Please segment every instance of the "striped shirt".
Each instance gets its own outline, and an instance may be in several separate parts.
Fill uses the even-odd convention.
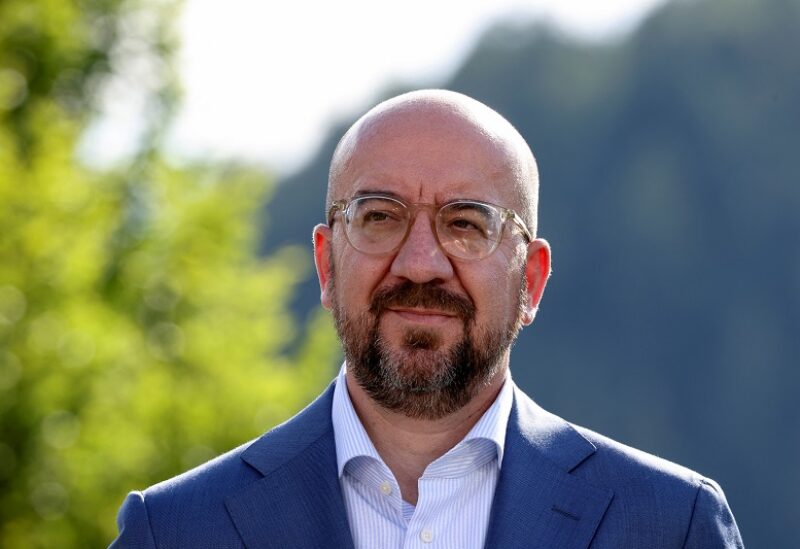
[[[332,413],[339,477],[355,549],[407,549],[416,548],[477,549],[483,547],[488,527],[491,506],[503,456],[505,435],[513,398],[512,383],[509,375],[495,401],[463,439],[445,454],[428,465],[418,483],[418,500],[416,506],[402,500],[398,483],[379,455],[355,412],[346,387],[345,370],[343,365],[334,390]]]

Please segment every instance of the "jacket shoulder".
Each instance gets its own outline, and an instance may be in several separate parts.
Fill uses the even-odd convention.
[[[151,486],[142,492],[150,506],[163,499],[178,500],[183,504],[189,504],[197,500],[207,501],[212,498],[223,500],[226,494],[236,490],[260,476],[241,459],[245,450],[260,439],[250,441],[192,469],[181,474]]]
[[[639,484],[662,484],[684,486],[690,489],[697,489],[703,482],[711,482],[696,471],[650,453],[637,449],[578,425],[570,424],[580,435],[596,447],[596,452],[586,464],[589,471],[595,471],[617,487],[632,486]]]
[[[229,541],[238,537],[224,507],[224,496],[254,479],[257,474],[242,461],[241,454],[251,443],[247,443],[191,470],[141,491],[134,491],[128,495],[120,509],[117,519],[119,536],[110,546],[115,549],[170,547],[213,547],[215,543],[223,542],[222,546],[231,546]],[[208,538],[208,532],[213,532],[214,536]]]
[[[326,434],[330,434],[330,401],[332,387],[298,414],[259,437],[184,473],[154,485],[140,492],[131,492],[123,504],[118,515],[118,527],[121,534],[112,547],[239,547],[229,540],[240,540],[226,506],[226,499],[244,491],[255,482],[294,459]],[[153,544],[142,542],[150,539]]]
[[[515,395],[515,405],[510,422],[511,441],[528,449],[526,453],[517,456],[543,456],[571,480],[611,495],[610,500],[592,546],[600,548],[641,547],[702,548],[741,548],[741,539],[723,492],[717,483],[690,469],[649,453],[633,448],[583,427],[571,423],[541,408],[519,389]]]
[[[613,490],[614,497],[603,526],[597,533],[598,541],[607,536],[614,537],[614,532],[625,531],[634,538],[647,539],[657,532],[657,536],[664,545],[687,548],[742,548],[743,544],[737,526],[722,489],[715,481],[693,470],[649,453],[631,447],[582,427],[572,426],[577,432],[596,447],[596,452],[572,473],[591,482],[605,485]],[[635,522],[629,517],[639,517]]]

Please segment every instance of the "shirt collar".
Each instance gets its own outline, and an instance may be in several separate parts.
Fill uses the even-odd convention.
[[[348,392],[346,382],[346,364],[342,364],[334,389],[332,409],[332,419],[337,457],[338,474],[341,479],[345,467],[350,460],[362,456],[383,462],[368,435],[356,413]],[[502,463],[507,426],[513,402],[513,382],[509,372],[496,399],[463,439],[454,447],[432,465],[451,456],[467,451],[475,444],[469,441],[489,440],[496,446],[497,464],[499,469]]]
[[[352,459],[361,456],[369,457],[383,463],[379,455],[356,413],[348,392],[346,382],[346,364],[342,364],[334,389],[332,409],[332,418],[337,458],[338,474],[341,479],[345,465]]]

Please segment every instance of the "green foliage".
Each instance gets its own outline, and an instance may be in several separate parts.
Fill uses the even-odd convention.
[[[100,78],[110,70],[109,56],[117,39],[117,25],[125,4],[122,0],[79,0],[63,2],[41,0],[35,1],[6,0],[0,3],[0,121],[14,132],[5,145],[14,145],[20,154],[28,153],[37,132],[33,126],[42,104],[56,102],[68,111],[72,118],[85,119],[90,112]]]
[[[230,165],[173,166],[158,153],[158,139],[175,93],[168,71],[158,74],[149,98],[155,112],[138,157],[114,170],[89,169],[76,160],[78,143],[98,97],[89,93],[109,70],[103,59],[118,45],[116,29],[132,17],[141,19],[141,4],[114,2],[0,2],[0,350],[0,547],[102,547],[116,535],[115,514],[127,491],[153,484],[247,441],[293,413],[319,392],[336,358],[335,336],[326,315],[312,317],[308,338],[292,358],[285,349],[298,331],[286,307],[296,281],[310,271],[308,255],[297,248],[286,248],[263,260],[256,255],[260,229],[256,222],[268,190],[267,177],[259,169]],[[149,48],[149,58],[169,62],[169,41],[155,24]],[[68,100],[86,90],[84,104]]]

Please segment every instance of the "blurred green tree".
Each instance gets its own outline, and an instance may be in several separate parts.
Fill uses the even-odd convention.
[[[113,0],[77,0],[55,3],[44,0],[5,0],[0,8],[0,547],[102,547],[115,536],[115,513],[127,490],[157,482],[245,441],[294,412],[319,391],[338,351],[333,332],[325,315],[313,316],[307,338],[290,357],[285,348],[296,332],[286,306],[295,282],[309,270],[308,256],[296,248],[287,248],[265,260],[256,254],[259,231],[256,221],[268,189],[266,174],[252,167],[220,164],[172,165],[160,153],[160,136],[177,97],[170,56],[175,47],[167,22],[174,20],[175,3]],[[121,76],[133,56],[144,67],[145,127],[133,159],[113,169],[90,168],[79,160],[80,141],[110,81]]]

